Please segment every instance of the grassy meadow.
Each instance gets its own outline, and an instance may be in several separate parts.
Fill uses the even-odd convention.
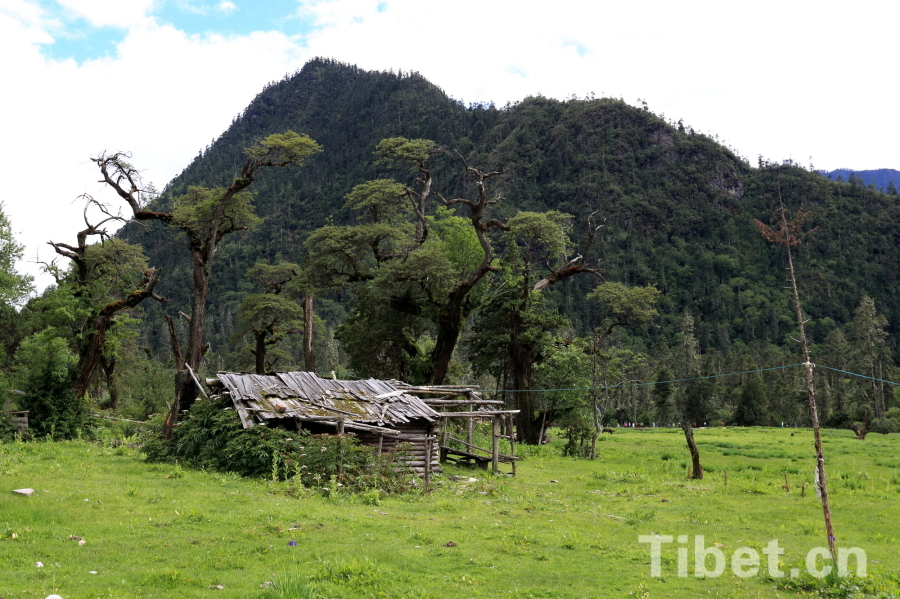
[[[601,457],[595,461],[561,458],[558,442],[533,450],[520,464],[516,478],[450,467],[429,492],[382,498],[371,492],[358,497],[337,492],[328,497],[294,483],[243,479],[237,476],[144,462],[140,450],[78,442],[0,444],[0,598],[43,598],[54,592],[65,598],[381,598],[498,598],[691,597],[900,596],[900,435],[871,435],[861,443],[848,431],[824,431],[834,523],[839,547],[859,547],[867,551],[869,576],[863,580],[845,579],[828,586],[807,576],[781,583],[767,576],[764,555],[760,575],[741,579],[729,569],[719,578],[693,577],[693,535],[705,535],[705,546],[720,547],[728,559],[739,546],[760,549],[775,538],[785,550],[780,568],[805,570],[806,552],[826,544],[819,500],[814,491],[812,433],[806,429],[697,429],[696,433],[707,475],[701,482],[686,479],[687,453],[680,430],[619,430],[601,439]],[[639,535],[689,535],[691,577],[677,576],[677,543],[662,546],[661,577],[650,577],[649,544],[637,542]],[[12,494],[13,488],[34,487],[31,498]],[[450,474],[478,478],[477,482],[452,481]]]

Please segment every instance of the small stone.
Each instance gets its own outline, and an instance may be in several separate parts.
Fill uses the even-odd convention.
[[[22,488],[24,489],[19,489],[13,490],[13,493],[19,494],[27,496],[31,496],[35,491],[34,489],[30,488]]]
[[[35,565],[37,568],[41,568],[45,566],[44,565],[42,562],[39,561],[35,563]]]
[[[225,587],[221,585],[209,585],[208,587],[209,589],[220,590],[224,590]]]
[[[551,483],[557,483],[560,481],[558,480],[550,480]]]
[[[451,541],[450,541],[442,546],[447,547],[456,547],[457,545],[455,542]]]
[[[93,570],[88,572],[89,574],[93,574],[96,575],[97,573],[97,571],[93,571]]]
[[[85,497],[84,502],[89,502],[90,500],[86,498]]]
[[[262,588],[267,588],[273,586],[273,582],[269,581],[265,581],[259,585],[261,589]]]
[[[60,596],[55,594],[50,594],[52,595],[48,595],[45,599],[64,599]]]
[[[18,537],[19,537],[17,533],[13,532],[11,535],[11,539],[18,539]]]
[[[80,546],[84,546],[86,543],[86,541],[82,539],[78,541],[78,545]]]

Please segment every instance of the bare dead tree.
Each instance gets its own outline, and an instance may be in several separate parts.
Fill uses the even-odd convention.
[[[816,457],[816,480],[821,500],[829,550],[833,561],[837,563],[836,543],[829,504],[825,465],[815,393],[813,371],[814,365],[810,359],[804,325],[808,320],[803,317],[801,301],[796,280],[791,248],[800,244],[802,237],[816,231],[818,227],[804,233],[803,226],[808,214],[801,208],[792,220],[788,221],[788,210],[781,199],[774,212],[773,227],[753,219],[762,236],[769,241],[783,246],[785,250],[799,331],[799,343],[801,347],[806,377],[806,387],[809,407],[813,428]]]

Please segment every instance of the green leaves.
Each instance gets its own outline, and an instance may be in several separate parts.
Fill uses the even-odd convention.
[[[570,242],[568,234],[572,227],[573,216],[557,211],[539,212],[520,212],[508,220],[507,224],[510,230],[506,236],[520,246],[523,252],[527,252],[532,260],[545,259],[551,260],[560,258],[565,254]]]
[[[434,141],[423,139],[408,139],[400,137],[383,139],[376,147],[376,153],[383,161],[402,160],[419,165],[423,165],[442,151]]]
[[[632,325],[651,320],[659,314],[654,306],[660,295],[660,291],[656,287],[651,285],[640,287],[630,287],[621,283],[607,282],[598,286],[586,298],[597,300],[605,305],[607,309],[607,313],[627,322]]]
[[[314,140],[305,134],[301,135],[289,130],[284,133],[269,135],[256,145],[246,149],[243,151],[262,166],[286,166],[290,164],[303,165],[308,158],[317,153],[321,152],[323,148]]]
[[[303,308],[296,301],[279,294],[263,293],[261,294],[252,294],[244,297],[238,309],[238,334],[246,334],[261,328],[274,327],[282,323],[286,329],[294,321],[302,329]]]
[[[172,224],[184,231],[190,239],[207,239],[208,230],[217,211],[221,209],[223,214],[218,233],[220,237],[228,233],[241,229],[253,228],[263,221],[255,215],[252,203],[252,194],[248,192],[240,192],[228,197],[224,188],[210,188],[191,186],[186,194],[174,198],[174,206]]]
[[[367,220],[372,223],[387,222],[393,222],[407,215],[413,211],[409,202],[405,197],[405,187],[392,179],[377,179],[356,185],[350,193],[345,196],[347,208],[360,211],[359,220]]]
[[[2,203],[0,203],[0,303],[9,305],[21,302],[30,291],[32,286],[32,277],[17,273],[15,267],[16,261],[22,258],[24,246],[16,242],[8,219],[2,210]]]

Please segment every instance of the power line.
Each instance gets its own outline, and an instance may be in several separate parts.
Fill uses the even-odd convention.
[[[803,362],[789,365],[703,376],[659,381],[631,383],[625,383],[617,385],[546,389],[531,389],[527,390],[505,389],[491,390],[495,393],[522,393],[527,392],[538,393],[600,390],[615,389],[629,387],[650,386],[719,378],[778,370],[804,366]],[[900,387],[900,383],[843,370],[833,368],[819,364],[813,364],[817,367],[851,376],[884,383]],[[148,369],[176,373],[176,369],[143,364],[119,357],[121,361]],[[361,377],[345,373],[337,373],[338,376],[344,379],[357,379],[361,380],[368,377]],[[332,371],[314,373],[323,378],[330,378]],[[215,377],[218,373],[203,373],[196,373],[205,377]]]
[[[626,387],[648,386],[717,378],[746,374],[791,368],[804,365],[801,363],[796,364],[752,370],[696,377],[677,379],[662,381],[631,383],[625,383],[618,385],[552,389],[513,390],[509,389],[496,390],[496,392],[510,393],[531,392],[545,392],[578,391],[597,390],[614,389]]]
[[[849,375],[874,381],[881,382],[896,386],[900,386],[900,383],[868,376],[860,374],[842,370],[820,365],[815,365],[821,368]]]

